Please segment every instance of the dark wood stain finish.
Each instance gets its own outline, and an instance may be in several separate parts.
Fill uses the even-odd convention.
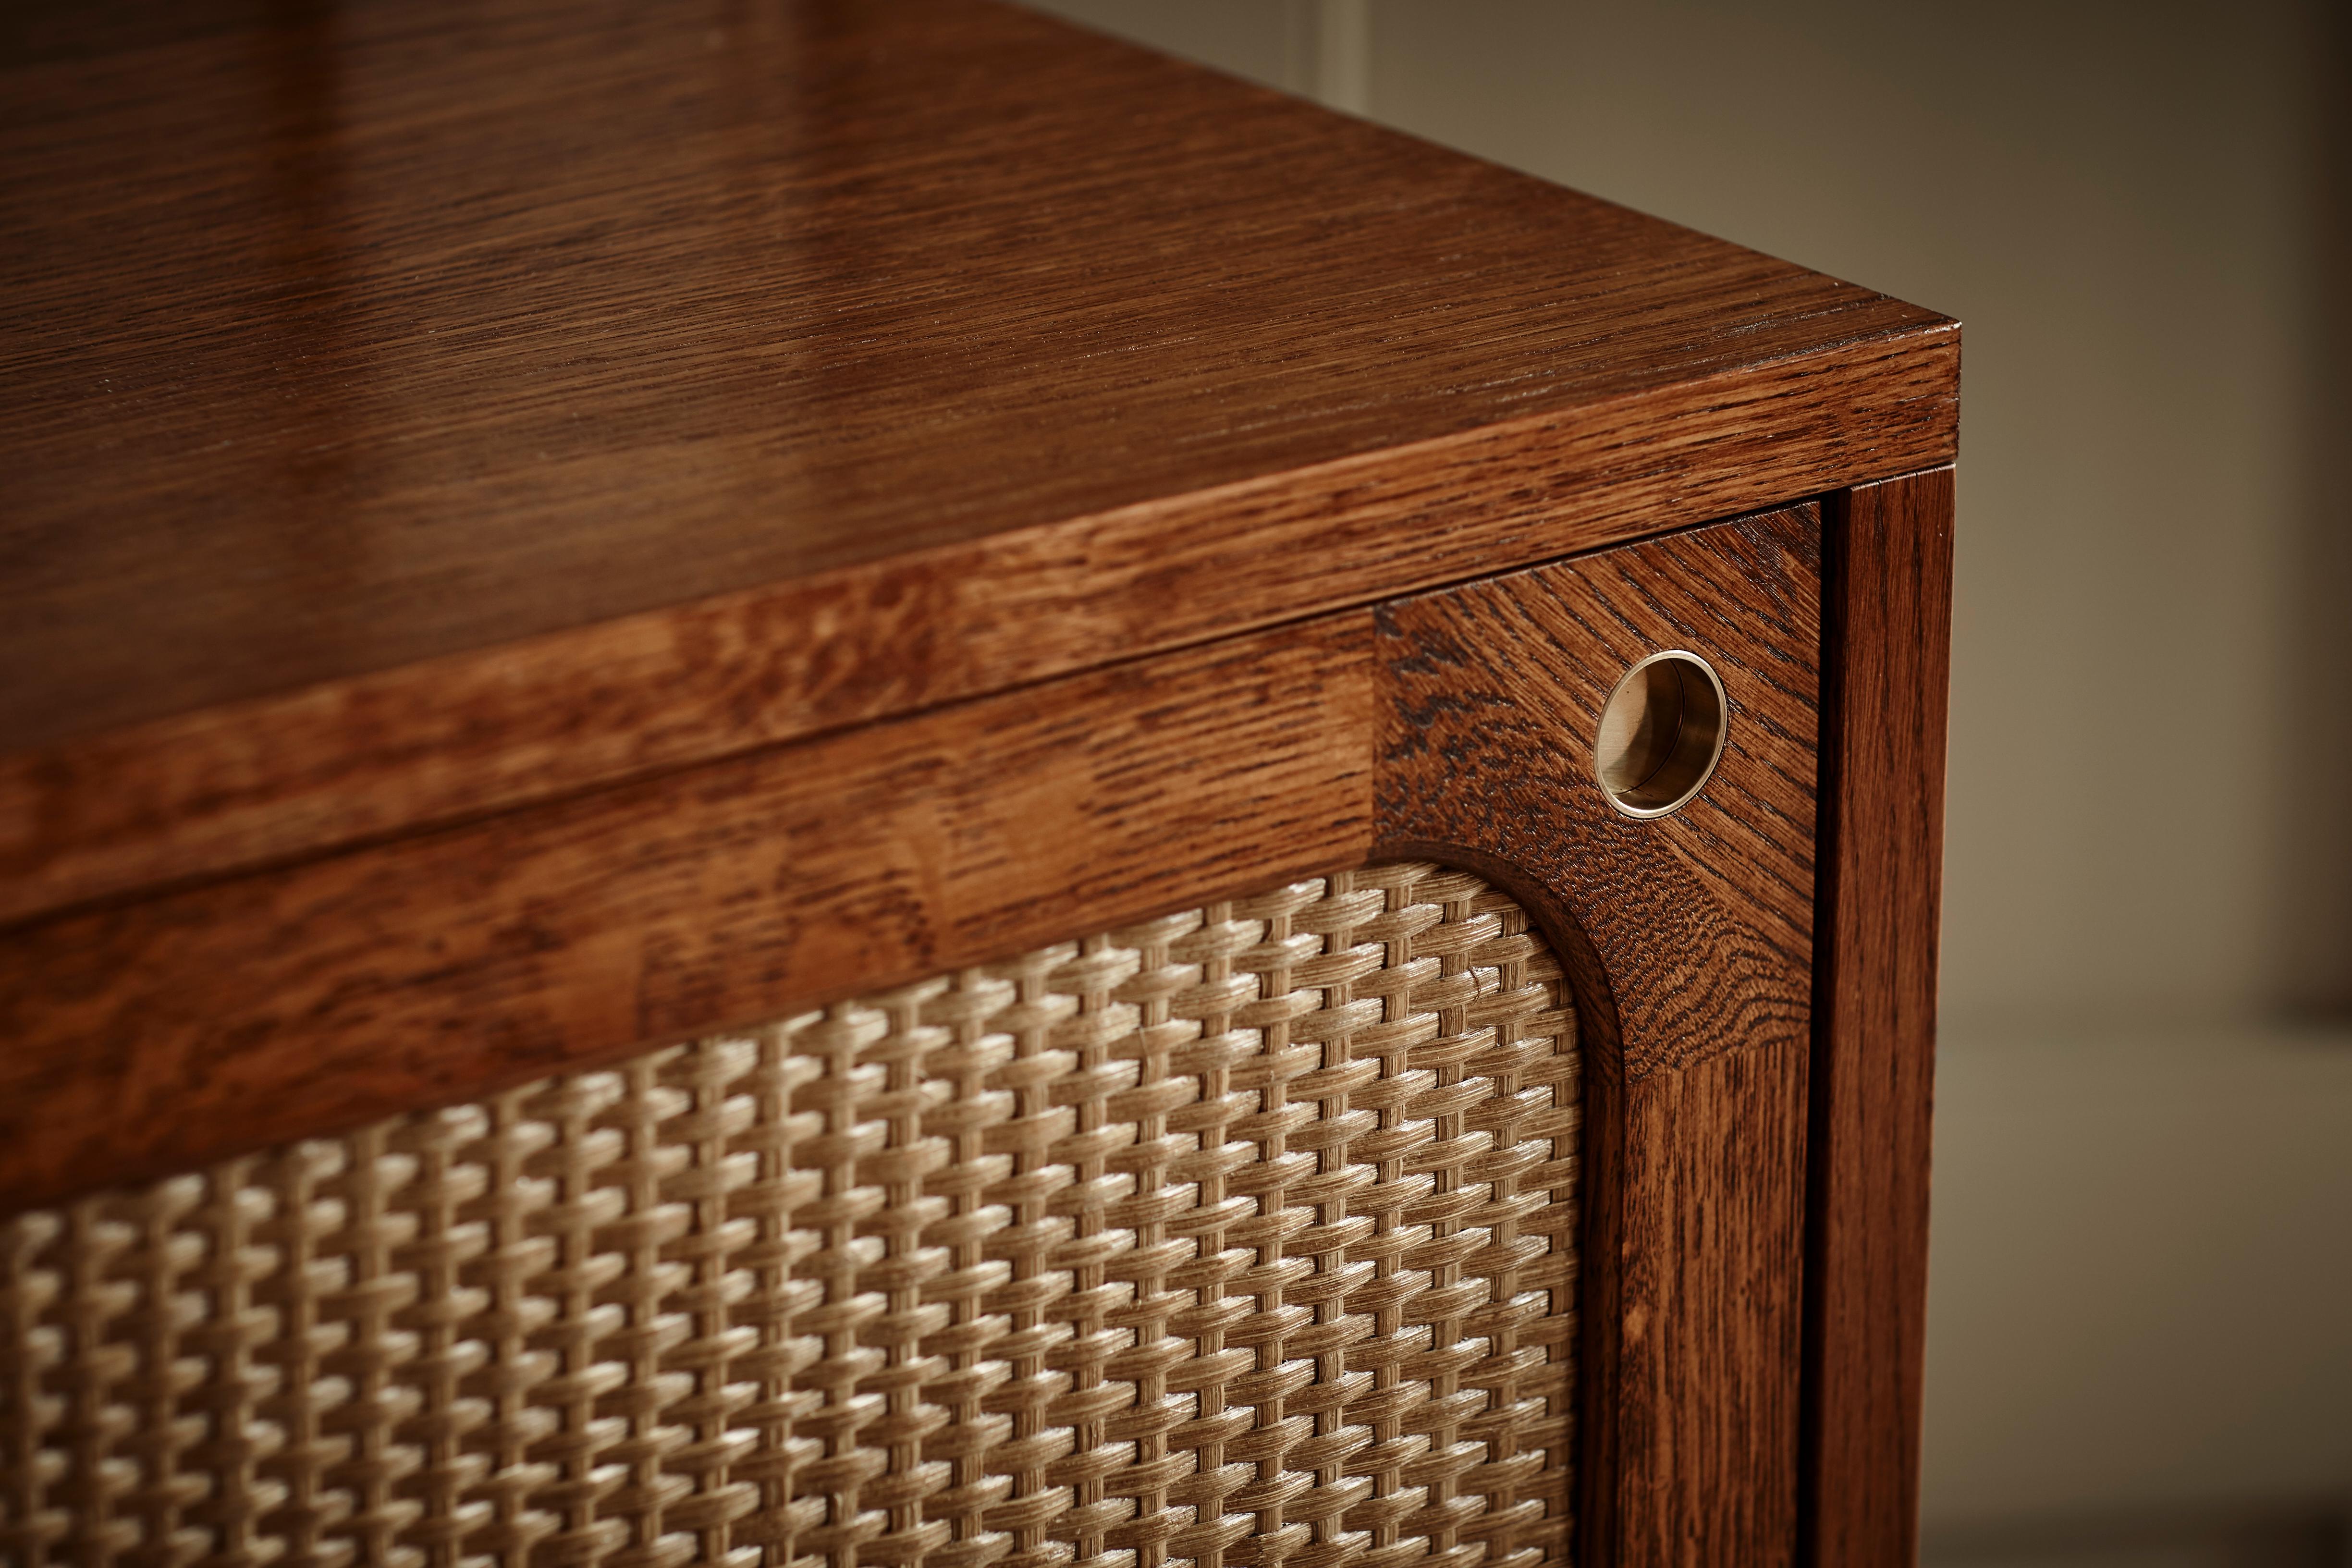
[[[531,0],[295,6],[198,0],[12,16],[0,57],[0,1208],[40,1201],[436,1102],[1381,853],[1431,854],[1477,868],[1525,899],[1570,966],[1588,1045],[1580,1562],[1895,1563],[1913,1549],[1951,485],[1957,435],[1958,325],[1927,310],[987,0],[681,0],[641,9]],[[1702,798],[1662,822],[1617,817],[1591,775],[1590,740],[1616,675],[1669,645],[1713,661],[1732,697],[1731,750]]]
[[[1820,1568],[1859,1568],[1915,1560],[1923,1356],[1954,489],[1949,468],[1856,488],[1835,500],[1831,537],[1832,704],[1824,736],[1825,854],[1822,884],[1811,1136],[1806,1483],[1809,1561]]]
[[[1364,861],[1370,844],[1370,616],[1359,612],[666,776],[499,819],[36,925],[0,943],[0,1209],[152,1174],[625,1056],[648,1043],[752,1021],[1053,941],[1160,907],[1180,907]]]
[[[1103,658],[1166,650],[1230,632],[1709,519],[1822,487],[1845,468],[1821,451],[1854,411],[1808,391],[1833,367],[1808,358],[1688,398],[1646,395],[1571,422],[1549,417],[959,545],[170,718],[0,757],[0,923],[158,881],[204,875],[515,805],[1066,673]],[[1943,368],[1890,357],[1866,368],[1891,401]],[[1707,467],[1671,468],[1666,453],[1691,440],[1719,442]],[[1899,451],[1900,465],[1941,455],[1927,445]]]
[[[1590,1394],[1585,1420],[1583,1562],[1786,1563],[1795,1535],[1805,1127],[1812,947],[1814,792],[1822,599],[1819,509],[1807,505],[1383,606],[1376,833],[1382,852],[1438,855],[1496,871],[1546,919],[1577,980],[1596,1086],[1587,1121],[1602,1142],[1622,1139],[1612,1172],[1596,1161],[1585,1251],[1586,1364],[1616,1383]],[[1594,777],[1591,747],[1602,705],[1620,674],[1644,655],[1670,647],[1698,653],[1718,670],[1733,706],[1725,758],[1701,797],[1668,818],[1633,822],[1612,812]]]
[[[1010,8],[960,0],[597,9],[530,0],[262,12],[202,0],[172,19],[29,18],[0,58],[0,193],[16,224],[0,268],[0,921],[464,817],[1614,542],[1950,459],[1958,336],[1948,320],[1777,260]]]

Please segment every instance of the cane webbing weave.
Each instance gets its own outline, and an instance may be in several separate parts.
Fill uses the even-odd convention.
[[[1554,959],[1512,902],[1461,872],[1393,863],[1134,926],[774,1024],[0,1222],[0,1557],[12,1563],[447,1563],[1145,1567],[1158,1563],[1536,1567],[1566,1561],[1579,1080],[1574,1024]]]

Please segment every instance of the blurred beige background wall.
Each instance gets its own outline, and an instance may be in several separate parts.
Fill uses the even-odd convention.
[[[1950,312],[1966,322],[1926,1496],[1930,1557],[1949,1563],[2273,1563],[2341,1561],[2352,1473],[2352,515],[2343,480],[2352,352],[2345,11],[2326,0],[2182,4],[1588,3],[1560,0],[1050,0],[1045,8]]]

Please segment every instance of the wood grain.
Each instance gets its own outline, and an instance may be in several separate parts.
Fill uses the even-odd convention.
[[[1494,878],[1535,913],[1570,973],[1587,1058],[1579,1426],[1579,1562],[1788,1563],[1796,1552],[1806,1124],[1813,957],[1813,815],[1822,582],[1818,508],[1803,506],[1094,672],[121,906],[49,917],[0,935],[0,1027],[18,1047],[0,1067],[0,1207],[36,1202],[488,1089],[1201,900],[1387,855],[1437,855]],[[1663,821],[1628,822],[1603,804],[1588,752],[1608,689],[1628,664],[1669,645],[1700,653],[1722,676],[1733,708],[1726,758],[1701,798]]]
[[[1620,1389],[1619,1563],[1788,1564],[1797,1557],[1806,1064],[1802,1044],[1777,1038],[1640,1080],[1627,1087]]]
[[[1813,1060],[1807,1325],[1808,1399],[1805,1484],[1807,1560],[1820,1568],[1907,1563],[1916,1558],[1954,489],[1948,468],[1852,489],[1832,503],[1829,559],[1830,694],[1823,740],[1824,834]]]
[[[0,191],[14,225],[0,272],[0,667],[28,673],[0,686],[0,921],[464,818],[1948,460],[1956,437],[1957,329],[1943,318],[1709,238],[1015,10],[964,0],[580,8],[538,0],[269,13],[203,0],[163,19],[63,11],[13,26],[0,64]]]
[[[1381,853],[1434,854],[1494,876],[1539,917],[1571,973],[1589,1050],[1580,1562],[1903,1562],[1912,1548],[1950,490],[1947,463],[1957,444],[1958,327],[1881,295],[985,0],[369,3],[315,8],[193,4],[27,12],[0,32],[0,1205],[37,1202],[371,1119]],[[1708,657],[1732,696],[1731,749],[1705,796],[1663,822],[1629,823],[1602,804],[1585,747],[1616,673],[1664,645]],[[1828,674],[1816,510],[1670,531],[1853,485],[1830,518]],[[1816,889],[1814,781],[1824,756],[1830,850]]]
[[[1370,628],[1361,612],[1064,681],[592,795],[524,814],[21,929],[0,947],[0,1209],[43,1202],[80,1188],[195,1167],[216,1157],[480,1093],[559,1069],[991,958],[1121,920],[1361,863],[1370,846]]]
[[[1585,1364],[1616,1384],[1585,1405],[1581,1562],[1787,1563],[1795,1552],[1806,1103],[1812,959],[1814,795],[1822,595],[1818,509],[1807,505],[1383,605],[1376,832],[1381,851],[1451,858],[1505,881],[1543,922],[1568,963],[1589,1043],[1588,1136],[1621,1141],[1613,1166],[1596,1163],[1588,1190]],[[1611,811],[1593,775],[1591,743],[1611,687],[1637,658],[1667,647],[1696,652],[1718,670],[1732,704],[1727,752],[1701,797],[1665,819],[1636,823]]]

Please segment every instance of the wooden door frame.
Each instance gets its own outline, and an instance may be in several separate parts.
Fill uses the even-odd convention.
[[[1048,681],[502,813],[32,921],[0,936],[0,1210],[35,1205],[583,1067],[1144,915],[1391,855],[1445,858],[1494,879],[1528,904],[1570,969],[1588,1047],[1579,1562],[1900,1563],[1913,1555],[1952,483],[1948,468]],[[1700,802],[1659,824],[1612,817],[1590,771],[1590,721],[1626,662],[1666,642],[1696,647],[1727,677],[1738,736]],[[1697,979],[1716,1014],[1675,1013]]]

